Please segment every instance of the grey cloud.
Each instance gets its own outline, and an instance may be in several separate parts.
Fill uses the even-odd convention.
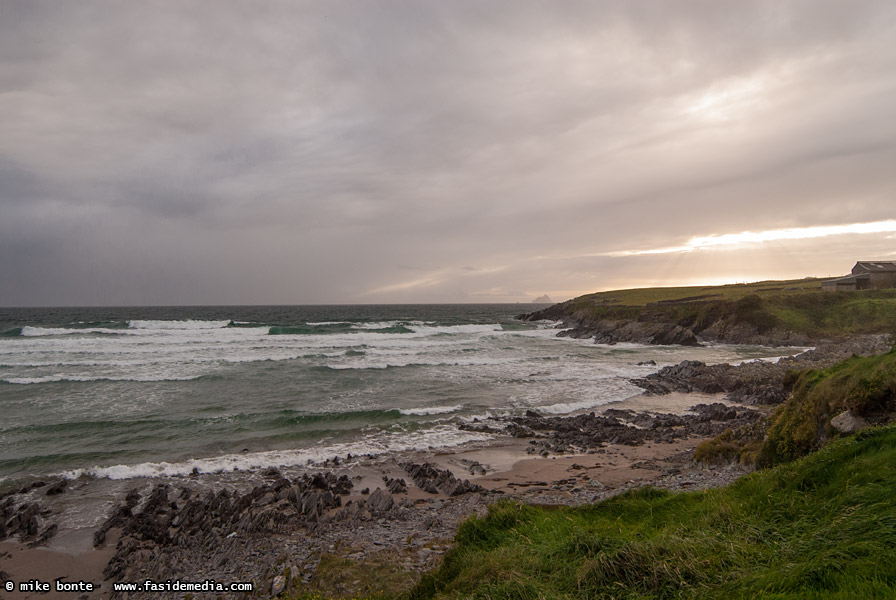
[[[569,265],[531,258],[667,245],[694,235],[889,218],[896,123],[891,117],[896,91],[896,7],[886,1],[640,2],[229,2],[58,3],[8,0],[0,7],[0,278],[16,283],[0,292],[0,304],[243,302],[350,302],[370,300],[371,289],[396,289],[375,297],[384,301],[448,300],[517,293],[556,296],[650,277],[649,260],[593,259]],[[723,118],[687,112],[714,93],[730,106]],[[711,270],[702,257],[678,257],[677,277]],[[809,274],[825,267],[820,254],[799,264]],[[769,264],[752,272],[775,276],[783,268]],[[399,287],[423,277],[425,285]]]

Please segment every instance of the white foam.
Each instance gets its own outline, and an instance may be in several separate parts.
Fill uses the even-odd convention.
[[[464,408],[460,405],[453,406],[429,407],[397,409],[399,413],[405,415],[413,415],[420,416],[431,415],[446,414],[458,411]]]
[[[446,334],[470,334],[498,332],[503,331],[500,324],[470,324],[466,325],[442,326],[414,325],[409,326],[414,332],[427,335]]]
[[[566,414],[600,406],[623,399],[621,398],[596,398],[591,400],[586,400],[578,402],[572,402],[558,403],[546,406],[532,407],[538,412],[548,414]]]
[[[214,473],[263,469],[269,467],[285,467],[306,465],[308,461],[320,462],[334,456],[359,455],[378,455],[395,452],[450,447],[493,439],[492,435],[475,432],[461,431],[450,425],[439,425],[429,430],[414,432],[399,432],[370,436],[355,443],[338,444],[295,450],[268,451],[242,454],[229,454],[215,457],[191,459],[179,462],[149,462],[133,465],[117,465],[67,471],[61,474],[71,480],[85,475],[116,480],[147,477],[161,477],[184,476],[194,473]]]
[[[21,333],[21,337],[37,337],[80,334],[100,333],[113,334],[121,334],[124,330],[120,329],[98,328],[47,328],[43,327],[23,326]]]
[[[510,364],[513,358],[500,358],[488,359],[484,358],[452,360],[449,358],[437,356],[429,359],[424,356],[409,356],[407,360],[398,360],[388,357],[383,360],[378,360],[374,357],[353,357],[361,359],[357,362],[342,364],[331,363],[326,365],[327,368],[335,370],[370,370],[416,366],[454,366],[458,367],[469,366],[482,366]]]
[[[131,320],[127,322],[131,329],[168,330],[188,330],[217,329],[224,328],[231,322],[228,320],[215,321],[197,320]]]
[[[50,376],[30,377],[12,377],[0,379],[6,383],[22,385],[61,382],[120,381],[148,382],[165,381],[185,381],[197,379],[203,375],[183,376],[157,375],[138,376],[111,376],[97,375],[93,376],[75,375],[48,375]]]

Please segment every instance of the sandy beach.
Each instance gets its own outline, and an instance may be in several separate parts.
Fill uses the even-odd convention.
[[[534,453],[535,438],[499,436],[492,442],[450,448],[366,457],[344,457],[304,468],[123,481],[83,478],[70,482],[65,492],[51,497],[42,493],[45,485],[3,500],[13,504],[38,503],[44,516],[41,521],[57,525],[56,533],[39,545],[8,539],[0,544],[0,568],[4,582],[13,581],[13,591],[2,591],[2,598],[93,598],[124,597],[112,591],[113,582],[173,579],[222,582],[251,581],[263,596],[277,587],[276,574],[290,567],[290,585],[317,586],[316,570],[323,556],[342,557],[359,562],[386,555],[412,579],[414,574],[435,566],[448,548],[457,525],[471,514],[483,514],[491,502],[510,497],[545,505],[575,505],[599,500],[624,490],[648,484],[675,489],[693,489],[726,484],[744,472],[736,466],[710,470],[690,460],[694,447],[708,436],[684,435],[668,442],[647,440],[640,443],[600,443],[579,453]],[[269,524],[225,531],[218,522],[214,538],[182,544],[191,537],[167,538],[168,530],[176,532],[191,498],[210,498],[226,489],[234,498],[255,491],[253,503],[264,509],[289,505],[283,492],[277,505],[277,483],[317,474],[344,478],[351,487],[334,505],[324,506],[282,526]],[[604,406],[598,414],[625,412],[644,415],[680,415],[696,404],[735,407],[721,395],[676,393],[660,397],[640,396]],[[164,542],[151,542],[153,535],[124,519],[111,524],[107,520],[130,492],[140,494],[140,502],[132,502],[135,516],[147,511],[155,490],[164,489],[165,507],[159,511],[170,516]],[[429,465],[441,479],[430,486],[409,476],[409,465]],[[92,583],[93,590],[56,592],[56,581]],[[35,580],[51,585],[50,593],[17,590],[19,583]],[[106,528],[105,539],[94,548],[96,531]],[[122,529],[127,527],[130,546],[118,539]],[[208,505],[201,505],[203,512],[212,512]]]

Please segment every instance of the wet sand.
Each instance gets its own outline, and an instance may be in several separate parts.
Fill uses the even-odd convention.
[[[303,471],[329,471],[350,476],[355,486],[342,502],[358,502],[370,497],[360,491],[384,486],[384,477],[407,479],[407,492],[395,495],[403,500],[401,523],[394,524],[394,531],[407,524],[408,531],[427,530],[419,535],[446,545],[458,523],[469,514],[484,512],[490,502],[507,496],[541,504],[580,504],[601,499],[625,489],[650,484],[681,490],[725,484],[742,471],[712,472],[691,463],[689,454],[703,438],[691,437],[667,443],[646,442],[640,445],[609,444],[583,453],[541,457],[531,455],[530,440],[500,436],[492,443],[372,457],[299,469],[280,469],[287,478]],[[0,544],[0,576],[17,583],[34,579],[52,584],[57,579],[102,584],[90,592],[71,593],[0,592],[0,598],[105,598],[110,595],[111,582],[103,580],[103,570],[117,549],[114,537],[97,549],[92,548],[93,532],[128,488],[148,489],[160,482],[211,489],[222,485],[237,489],[249,489],[259,481],[259,473],[230,473],[186,478],[182,477],[111,482],[107,480],[79,480],[71,483],[67,492],[55,498],[40,497],[41,503],[62,514],[58,532],[45,547],[31,548],[10,538]],[[308,552],[333,552],[335,548],[350,548],[353,556],[367,555],[367,551],[380,550],[394,543],[402,553],[409,551],[408,544],[384,537],[387,517],[347,526],[342,533],[337,525],[318,535],[320,543],[309,542],[304,531],[272,539],[272,546],[287,554],[301,545],[312,547]],[[469,494],[467,499],[428,493],[413,484],[402,464],[406,462],[429,462],[490,491],[491,495]],[[638,396],[625,401],[604,405],[599,410],[618,409],[679,414],[698,403],[725,402],[720,395],[692,394],[672,394],[660,397]],[[101,517],[83,518],[76,528],[65,522],[66,511],[86,499],[96,502]],[[424,544],[411,548],[423,558],[405,561],[413,569],[430,568],[437,563],[442,551],[424,553]],[[305,557],[304,570],[312,559]],[[429,524],[435,519],[439,526]]]

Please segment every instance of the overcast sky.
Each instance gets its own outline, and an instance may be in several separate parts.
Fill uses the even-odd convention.
[[[859,259],[896,259],[896,1],[523,1],[519,0],[123,2],[0,0],[0,305],[53,305],[458,302],[524,302],[546,293],[556,300],[603,289],[844,274]]]

